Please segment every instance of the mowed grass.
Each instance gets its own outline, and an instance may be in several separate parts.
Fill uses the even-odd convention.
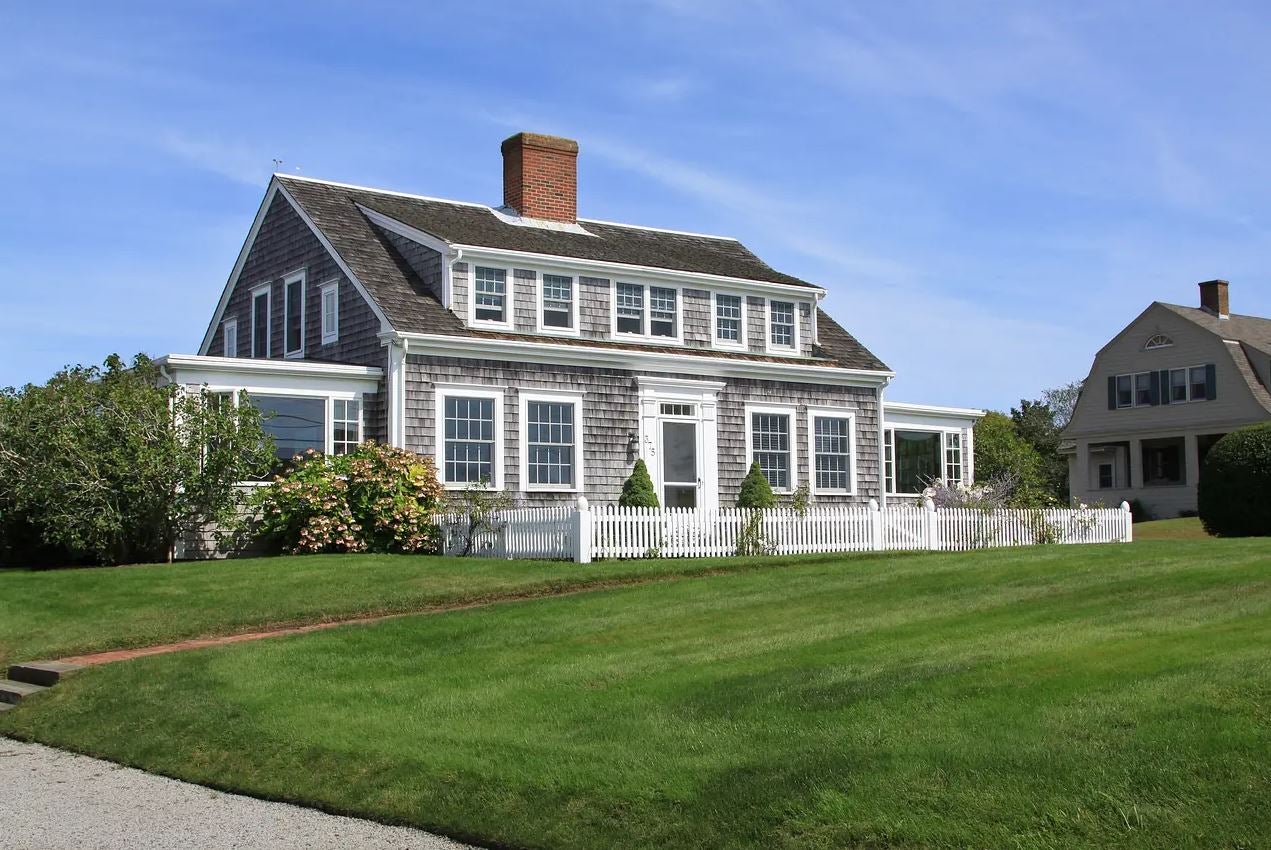
[[[1198,517],[1185,517],[1179,518],[1150,521],[1133,525],[1134,540],[1207,540],[1211,539],[1210,535],[1206,532]]]
[[[490,845],[532,848],[1249,848],[1266,846],[1271,816],[1271,542],[1247,540],[1060,547],[862,559],[784,566],[447,613],[128,662],[87,670],[0,718],[1,730],[213,786],[431,829]]]
[[[286,626],[562,592],[617,583],[665,579],[722,570],[745,570],[769,564],[761,559],[730,559],[615,561],[590,564],[388,555],[321,555],[48,571],[0,570],[0,663],[52,658],[101,650],[152,645],[196,637],[227,634],[274,626]],[[825,560],[827,556],[805,556],[804,560]]]

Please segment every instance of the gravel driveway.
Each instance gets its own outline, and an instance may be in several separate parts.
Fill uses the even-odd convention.
[[[3,819],[2,845],[8,850],[58,850],[74,848],[121,850],[136,848],[211,848],[295,850],[355,847],[380,850],[464,850],[465,845],[413,829],[390,827],[364,820],[330,815],[315,810],[223,793],[87,757],[0,737],[0,809]]]

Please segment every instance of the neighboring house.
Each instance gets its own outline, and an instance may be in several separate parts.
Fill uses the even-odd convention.
[[[1084,502],[1101,501],[1112,504],[1136,498],[1156,517],[1171,517],[1196,510],[1199,469],[1210,446],[1233,429],[1271,419],[1271,319],[1229,313],[1229,282],[1217,280],[1200,283],[1200,308],[1155,302],[1098,352],[1065,435],[1061,450],[1069,454],[1070,496]]]
[[[777,494],[788,494],[806,482],[818,502],[861,502],[885,496],[883,490],[919,492],[921,476],[970,479],[973,464],[970,431],[980,411],[912,406],[883,409],[883,394],[894,372],[819,308],[825,289],[771,268],[735,239],[582,219],[576,213],[576,142],[523,132],[503,142],[504,204],[498,208],[275,174],[196,355],[170,355],[160,361],[173,382],[225,392],[244,388],[262,410],[283,458],[310,447],[340,454],[368,437],[435,457],[442,482],[450,489],[483,486],[514,491],[520,504],[539,505],[579,498],[614,503],[635,459],[645,458],[665,506],[732,505],[751,460],[758,461]]]

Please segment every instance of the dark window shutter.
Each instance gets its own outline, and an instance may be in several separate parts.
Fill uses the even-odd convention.
[[[1159,394],[1159,403],[1163,405],[1169,405],[1171,401],[1170,375],[1169,370],[1161,370],[1158,374],[1158,381],[1160,389]]]
[[[1117,389],[1115,376],[1111,376],[1107,379],[1108,393],[1108,409],[1115,410],[1117,406]]]
[[[1149,404],[1153,406],[1160,404],[1160,373],[1155,371],[1150,373],[1149,388]]]
[[[1206,400],[1215,400],[1217,396],[1216,391],[1216,366],[1213,364],[1208,364],[1205,366],[1206,394]]]

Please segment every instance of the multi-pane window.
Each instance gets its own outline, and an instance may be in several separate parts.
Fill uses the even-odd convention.
[[[542,281],[542,323],[544,327],[568,329],[573,328],[574,294],[574,282],[572,277],[548,274],[544,274]]]
[[[1171,403],[1180,403],[1188,401],[1188,369],[1173,369],[1169,371],[1169,399]]]
[[[1149,406],[1153,404],[1152,381],[1153,377],[1153,373],[1136,373],[1134,376],[1134,406]]]
[[[1129,375],[1120,375],[1116,377],[1116,406],[1119,408],[1128,408],[1133,406],[1133,376]]]
[[[644,335],[644,286],[619,282],[616,289],[616,329],[618,333],[636,334]]]
[[[717,341],[724,343],[738,344],[742,343],[742,297],[733,295],[716,294],[715,299],[715,329]]]
[[[1114,487],[1114,464],[1110,462],[1106,462],[1098,464],[1098,485],[1099,489],[1110,489]]]
[[[962,483],[962,451],[961,434],[950,432],[945,434],[945,480],[950,485],[956,485]]]
[[[222,355],[226,357],[238,357],[237,329],[237,320],[228,320],[223,325],[222,350]]]
[[[310,449],[321,452],[326,448],[326,399],[286,396],[254,395],[249,396],[250,403],[260,412],[262,429],[273,439],[276,455],[279,460],[286,461]]]
[[[662,403],[660,406],[660,413],[664,416],[687,417],[695,417],[697,413],[696,405],[689,403]]]
[[[450,484],[494,482],[495,445],[495,402],[493,398],[453,396],[445,396],[444,401],[444,481]]]
[[[1207,398],[1207,369],[1203,366],[1188,368],[1189,375],[1190,393],[1189,397],[1190,401],[1203,400]]]
[[[284,351],[287,356],[303,355],[304,343],[304,303],[305,281],[303,274],[286,280],[284,286],[285,309],[284,314]]]
[[[474,271],[474,320],[502,323],[507,322],[506,270],[497,268],[477,267]]]
[[[331,343],[338,340],[338,283],[332,282],[323,286],[320,291],[321,325],[321,335],[323,344]]]
[[[778,490],[789,490],[791,486],[791,418],[789,414],[756,412],[752,414],[751,431],[752,462],[758,462],[761,471],[772,487]]]
[[[851,487],[851,459],[850,454],[851,418],[845,417],[813,416],[813,443],[814,487],[820,491],[849,491]]]
[[[527,401],[526,406],[526,466],[527,484],[536,487],[573,488],[575,481],[575,404],[571,402],[539,401]]]
[[[894,434],[892,430],[886,430],[884,433],[884,475],[886,492],[892,493],[896,492],[895,481],[894,442]]]
[[[254,292],[252,300],[252,344],[251,357],[256,358],[266,358],[270,357],[271,305],[271,295],[268,287]]]
[[[775,301],[769,301],[769,320],[770,342],[771,346],[790,348],[794,347],[795,331],[795,306],[793,302]]]
[[[346,454],[354,450],[361,442],[362,423],[361,418],[361,403],[357,400],[335,399],[333,403],[332,433],[333,437],[333,454],[338,455]]]
[[[660,287],[650,287],[649,291],[650,313],[650,336],[676,337],[677,306],[677,291],[673,289]]]

